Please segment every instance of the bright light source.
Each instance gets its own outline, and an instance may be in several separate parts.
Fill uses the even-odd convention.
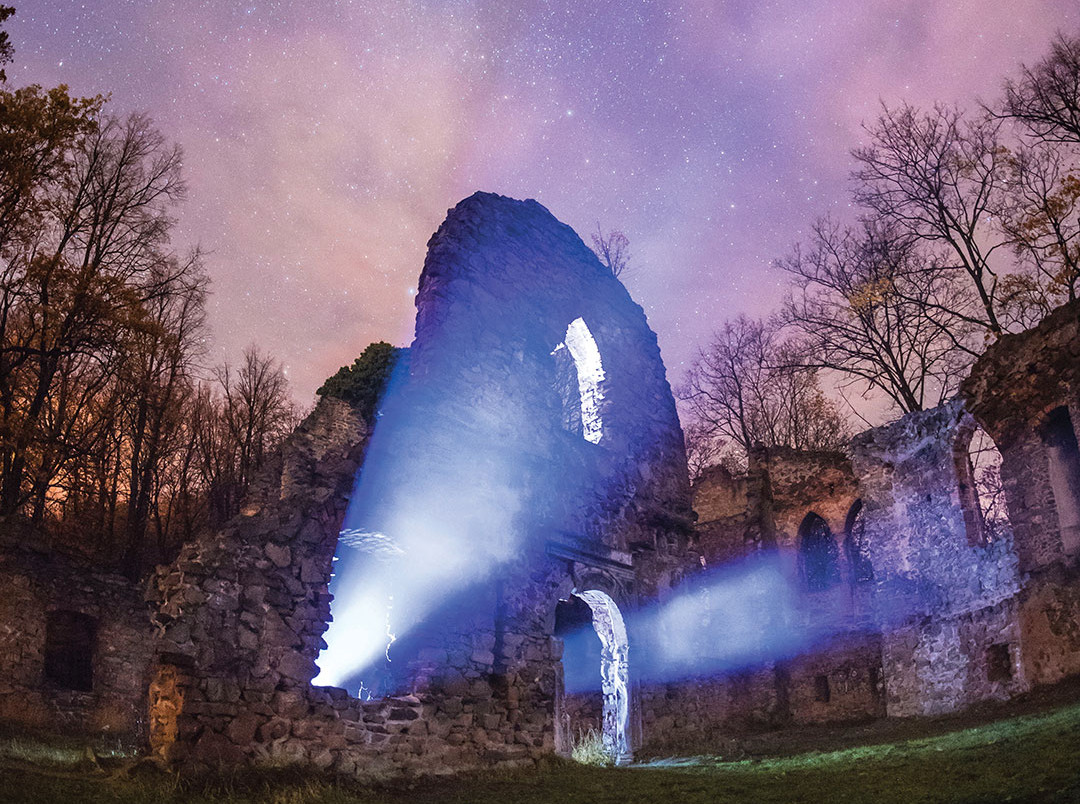
[[[579,317],[570,323],[566,331],[565,345],[573,359],[577,374],[581,408],[582,434],[587,441],[596,444],[603,438],[603,428],[600,407],[604,397],[600,386],[605,378],[600,352],[590,331],[583,319]]]

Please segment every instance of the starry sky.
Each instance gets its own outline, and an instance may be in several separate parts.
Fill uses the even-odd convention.
[[[657,332],[671,381],[678,382],[697,350],[726,316],[769,313],[783,294],[784,276],[771,266],[827,210],[845,214],[851,149],[864,137],[860,124],[876,117],[880,103],[995,100],[1004,77],[1042,57],[1055,30],[1075,31],[1080,24],[1076,0],[647,0],[305,0],[5,0],[18,8],[7,26],[17,51],[8,83],[68,84],[75,94],[111,93],[114,112],[145,111],[184,152],[190,196],[179,213],[175,245],[202,244],[213,283],[210,360],[231,359],[255,342],[284,362],[296,397],[305,403],[321,381],[375,339],[406,346],[412,337],[415,290],[428,238],[454,203],[477,189],[536,199],[587,238],[597,226],[625,231],[631,242],[631,266],[624,280]]]

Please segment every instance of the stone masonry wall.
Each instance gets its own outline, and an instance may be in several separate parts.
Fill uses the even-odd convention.
[[[374,434],[348,405],[325,397],[288,441],[235,522],[184,547],[177,561],[157,574],[152,596],[159,613],[158,669],[151,687],[151,744],[156,754],[183,767],[274,761],[309,762],[343,772],[426,772],[528,762],[569,746],[560,726],[562,641],[553,637],[556,604],[576,589],[603,591],[624,608],[666,592],[686,570],[690,507],[682,438],[656,341],[640,309],[574,233],[537,204],[477,193],[457,206],[432,239],[418,295],[417,334],[406,375],[384,405]],[[394,570],[407,582],[410,560],[433,548],[423,538],[468,538],[459,547],[482,572],[460,587],[439,583],[439,604],[387,648],[390,696],[363,702],[338,689],[311,687],[331,610],[331,565],[344,524],[352,550],[375,540],[402,557]],[[596,444],[574,428],[556,349],[576,317],[586,320],[603,361],[602,436]],[[641,739],[636,697],[631,703],[631,743]],[[423,528],[400,528],[403,511]]]
[[[58,555],[44,556],[9,545],[0,555],[0,720],[71,734],[94,734],[138,742],[144,737],[146,692],[151,654],[149,613],[138,590],[124,577],[96,571]],[[92,618],[96,626],[90,651],[91,690],[73,690],[48,678],[45,671],[47,620],[52,612],[72,612]]]
[[[1008,615],[1021,584],[1010,533],[987,545],[971,545],[965,522],[957,470],[956,443],[974,425],[962,402],[954,402],[929,411],[909,415],[894,424],[867,431],[853,439],[851,453],[866,513],[866,539],[874,573],[874,616],[883,633],[883,665],[886,679],[888,715],[901,716],[934,714],[959,708],[985,698],[1021,691],[1029,684],[1018,666],[1010,666],[1010,679],[1003,686],[986,678],[985,657],[998,644],[1008,645],[1009,656],[1019,656],[1019,635]]]
[[[345,403],[325,397],[289,440],[238,517],[220,532],[210,533],[185,546],[171,566],[160,568],[149,597],[157,606],[159,672],[151,694],[151,742],[156,753],[174,761],[228,761],[249,752],[254,734],[265,736],[281,728],[267,724],[284,713],[295,715],[300,706],[316,706],[306,695],[329,616],[327,583],[349,489],[361,460],[368,430],[362,418]]]
[[[368,428],[353,410],[340,401],[325,398],[284,446],[276,500],[267,482],[239,519],[223,531],[184,548],[177,562],[158,576],[159,668],[151,687],[151,746],[157,755],[187,768],[254,762],[303,762],[345,773],[425,771],[527,761],[554,750],[553,718],[558,650],[544,616],[553,605],[565,570],[549,557],[534,555],[523,576],[504,579],[513,593],[478,601],[475,592],[418,635],[402,658],[412,690],[377,701],[362,701],[337,688],[311,686],[321,635],[330,616],[327,586],[333,549]]]
[[[833,639],[817,649],[779,663],[645,687],[642,691],[645,741],[649,751],[702,750],[701,745],[722,746],[729,736],[750,729],[773,728],[791,724],[863,720],[884,715],[880,637],[853,613],[854,602],[863,601],[862,610],[869,610],[864,589],[856,589],[843,547],[844,529],[859,492],[850,464],[843,454],[760,448],[752,452],[748,475],[735,479],[724,469],[714,469],[697,480],[694,487],[695,511],[699,514],[694,543],[710,569],[734,565],[760,551],[775,551],[792,590],[799,596],[798,613],[807,631],[836,632]],[[833,588],[811,593],[802,587],[798,569],[799,528],[811,511],[825,518],[836,542],[841,578]],[[761,624],[763,636],[769,626]]]
[[[1060,307],[1036,327],[1023,333],[1003,336],[984,353],[964,383],[962,393],[973,415],[993,438],[1002,455],[1002,479],[1022,572],[1035,570],[1075,556],[1080,550],[1080,541],[1067,550],[1063,540],[1050,476],[1046,444],[1038,432],[1048,412],[1065,406],[1072,420],[1074,432],[1080,422],[1080,301]]]
[[[1074,436],[1080,420],[1080,301],[1061,306],[1032,330],[1003,337],[983,354],[961,389],[971,411],[995,441],[1002,455],[1001,477],[1021,571],[1026,572],[1025,587],[1019,601],[1018,623],[1021,635],[1023,674],[1034,684],[1052,683],[1080,671],[1080,532],[1062,513],[1080,502],[1080,478],[1075,471],[1052,476],[1063,462],[1048,443],[1045,427],[1051,412],[1065,410]]]

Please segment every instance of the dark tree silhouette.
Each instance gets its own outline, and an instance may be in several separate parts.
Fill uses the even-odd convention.
[[[617,230],[613,230],[605,234],[597,222],[597,231],[591,235],[594,250],[603,265],[609,269],[616,278],[623,276],[627,268],[629,260],[629,240],[623,232]]]
[[[1023,124],[1032,137],[1050,143],[1080,143],[1080,36],[1069,36],[1059,33],[1052,44],[1050,54],[1033,67],[1022,66],[1019,81],[1008,80],[1005,84],[1004,112]]]

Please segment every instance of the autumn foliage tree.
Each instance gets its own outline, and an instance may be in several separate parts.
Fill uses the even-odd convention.
[[[141,114],[119,117],[106,113],[104,98],[73,98],[65,86],[12,88],[0,87],[0,522],[28,521],[47,544],[59,544],[121,567],[134,577],[200,528],[235,510],[235,500],[296,419],[281,368],[268,357],[250,349],[239,369],[207,374],[203,358],[205,303],[209,282],[198,251],[182,256],[171,244],[175,207],[183,199],[182,154]],[[10,42],[0,36],[0,65],[10,60]],[[13,10],[0,6],[1,23]],[[227,502],[214,507],[215,492]]]
[[[794,280],[781,316],[802,345],[803,364],[837,372],[844,380],[886,397],[893,411],[904,413],[938,403],[949,396],[974,359],[1001,334],[1030,327],[1060,303],[1077,299],[1080,278],[1080,123],[1080,39],[1058,35],[1047,58],[1006,85],[1002,108],[965,112],[956,106],[937,105],[926,111],[907,104],[884,108],[876,121],[866,126],[868,143],[854,150],[853,199],[860,218],[850,226],[825,217],[779,264]]]

